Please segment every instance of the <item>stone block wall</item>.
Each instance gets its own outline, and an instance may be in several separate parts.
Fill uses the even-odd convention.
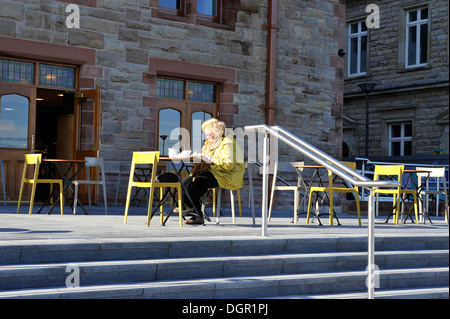
[[[220,115],[230,126],[237,127],[265,122],[264,110],[259,107],[265,103],[267,52],[267,31],[262,26],[268,19],[268,1],[246,0],[227,2],[227,19],[234,20],[223,27],[198,22],[193,24],[193,13],[189,13],[188,22],[162,18],[157,14],[156,0],[76,0],[70,1],[44,0],[0,0],[0,36],[53,45],[56,52],[60,46],[90,50],[95,53],[95,62],[80,63],[80,88],[100,88],[102,93],[101,152],[106,161],[107,171],[118,171],[120,163],[130,160],[132,151],[154,148],[153,136],[156,116],[154,108],[154,90],[150,59],[164,59],[236,70],[236,78],[228,96],[223,97]],[[315,145],[335,157],[341,157],[343,97],[343,77],[344,59],[337,56],[337,51],[344,46],[345,1],[339,0],[314,1],[291,0],[278,0],[277,58],[276,63],[276,111],[275,122]],[[68,3],[78,4],[80,9],[80,29],[67,29],[65,22],[68,13],[64,12]],[[299,160],[304,157],[280,144],[280,154],[285,161]],[[30,51],[26,58],[38,58]]]

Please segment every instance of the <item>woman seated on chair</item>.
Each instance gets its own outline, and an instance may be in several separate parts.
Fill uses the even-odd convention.
[[[213,118],[203,123],[202,129],[207,139],[202,149],[202,153],[193,153],[195,160],[202,160],[198,168],[197,167],[196,175],[191,184],[188,188],[188,192],[200,216],[197,215],[193,209],[190,202],[184,198],[184,203],[188,209],[182,213],[190,212],[193,216],[192,219],[184,221],[187,224],[204,224],[203,213],[201,210],[201,201],[204,194],[211,188],[220,187],[225,189],[234,190],[240,189],[243,185],[243,178],[245,170],[243,155],[242,151],[236,141],[232,130],[225,130],[225,123]]]

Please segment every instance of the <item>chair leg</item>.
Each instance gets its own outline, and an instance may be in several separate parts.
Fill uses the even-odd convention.
[[[149,201],[148,206],[147,223],[147,228],[150,224],[151,216],[152,213],[154,189],[153,185],[153,183],[151,188],[150,186],[149,193]],[[182,215],[182,210],[181,213],[180,211],[181,215]]]
[[[359,194],[357,193],[355,193],[356,202],[357,206],[357,211],[359,226],[361,226],[361,218],[360,207]]]
[[[294,192],[294,223],[297,223],[298,217],[297,212],[298,214],[298,209],[300,193],[298,189],[297,188]]]
[[[220,215],[221,199],[221,191],[220,187],[217,191],[217,201],[216,212],[217,210],[216,219],[216,224],[219,224],[220,220]]]
[[[177,185],[178,195],[178,200],[179,214],[179,222],[180,226],[183,226],[183,217],[181,211],[182,213],[182,194],[181,196],[182,192],[181,185],[179,185],[178,187]]]
[[[22,180],[20,188],[19,196],[18,200],[17,213],[19,213],[21,202],[21,200],[23,192],[24,185],[24,181]]]
[[[78,198],[78,186],[79,186],[78,182],[75,182],[74,199],[73,210],[73,214],[76,214]]]
[[[60,203],[61,215],[65,214],[64,213],[64,196],[63,192],[64,194],[63,184],[61,180],[58,184],[59,184],[60,196],[59,201],[60,199]]]
[[[417,205],[418,206],[416,193],[413,193],[414,199],[414,204],[415,216],[416,224],[418,224],[418,209]]]
[[[106,185],[104,181],[103,180],[102,186],[103,184],[103,191],[104,201],[105,211],[105,215],[107,215],[107,200]]]
[[[127,219],[129,207],[131,194],[132,186],[131,184],[128,188],[127,193],[126,201],[125,206],[124,223],[125,224],[127,223]]]
[[[236,223],[235,218],[235,206],[234,195],[232,190],[230,190],[231,210],[232,208],[232,223],[234,224]]]
[[[330,226],[333,226],[333,210],[334,212],[333,207],[333,192],[329,192],[329,222]]]
[[[90,215],[92,213],[91,204],[91,186],[92,185],[88,184],[88,199],[89,207],[89,211]]]
[[[240,190],[237,190],[238,200],[238,204],[240,217],[242,217],[242,210],[241,199],[241,195]]]
[[[29,215],[33,214],[32,213],[33,206],[34,204],[34,200],[36,188],[36,184],[35,181],[32,185],[32,190],[30,200]]]
[[[312,197],[313,193],[314,192],[310,191],[308,203],[308,207],[306,219],[306,224],[309,224],[310,212],[312,201]]]

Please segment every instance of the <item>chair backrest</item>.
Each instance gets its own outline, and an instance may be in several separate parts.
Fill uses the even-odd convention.
[[[130,180],[133,178],[134,174],[135,166],[141,164],[149,164],[153,166],[152,173],[151,182],[155,181],[157,169],[156,168],[159,162],[160,151],[154,151],[152,152],[133,152],[133,156],[132,161],[130,173]]]
[[[436,178],[436,185],[439,190],[439,179],[442,179],[442,183],[444,192],[446,193],[447,186],[446,183],[445,171],[445,167],[417,167],[416,170],[421,171],[425,171],[422,173],[417,173],[417,175],[419,186],[422,185],[422,178]],[[428,188],[428,180],[427,182],[427,190]]]
[[[100,181],[105,181],[105,177],[104,162],[103,158],[91,157],[85,157],[85,161],[86,161],[85,165],[86,167],[87,179],[90,180],[90,168],[93,167],[99,167],[101,172],[102,180]]]
[[[41,163],[42,158],[42,154],[25,154],[25,160],[24,164],[22,180],[27,179],[26,174],[27,176],[27,166],[30,165],[35,165],[33,175],[33,180],[37,180],[39,172],[39,168]]]
[[[429,177],[432,177],[445,178],[445,167],[441,167],[437,168],[433,167],[417,167],[416,170],[421,171],[426,171],[422,173],[417,173],[418,177],[427,177],[429,173]]]
[[[374,178],[374,180],[379,180],[380,175],[381,176],[391,176],[391,177],[395,176],[397,177],[397,181],[401,184],[402,180],[402,177],[404,169],[404,165],[375,165]]]
[[[356,172],[357,167],[356,162],[352,162],[342,161],[340,162]],[[331,170],[328,169],[328,173],[329,185],[331,187],[333,186],[333,182],[334,176]],[[342,182],[348,186],[352,183],[350,182],[348,182],[348,183],[344,180]],[[354,187],[352,184],[351,188],[359,189],[357,188],[359,187]]]
[[[38,164],[40,165],[42,157],[42,154],[25,154],[25,163],[28,165],[34,165]]]

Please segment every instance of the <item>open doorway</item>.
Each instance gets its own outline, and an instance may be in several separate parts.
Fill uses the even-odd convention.
[[[74,93],[60,90],[42,89],[38,88],[36,96],[36,125],[35,148],[36,152],[43,154],[43,158],[73,158],[73,133]]]
[[[75,93],[58,90],[46,89],[38,88],[36,94],[36,119],[35,142],[35,153],[41,153],[43,158],[60,159],[73,159],[73,125],[74,121],[73,117],[74,103],[73,97]],[[49,191],[49,185],[43,184],[37,186],[35,200],[40,201],[45,200]],[[56,172],[54,167],[42,167],[41,175],[49,177],[56,176]]]

